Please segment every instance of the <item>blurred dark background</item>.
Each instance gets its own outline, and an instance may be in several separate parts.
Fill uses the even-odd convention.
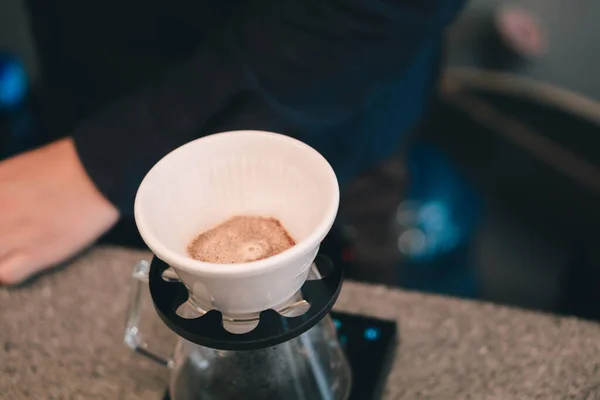
[[[525,0],[509,2],[497,0],[473,0],[449,33],[443,71],[426,119],[407,136],[395,156],[359,177],[344,195],[338,227],[323,246],[347,263],[348,277],[411,289],[484,300],[596,319],[600,319],[600,235],[596,232],[600,219],[600,69],[600,29],[593,17],[600,15],[600,4],[596,1]],[[35,89],[43,77],[22,0],[0,1],[0,120],[0,159],[35,144],[43,133],[36,130]]]

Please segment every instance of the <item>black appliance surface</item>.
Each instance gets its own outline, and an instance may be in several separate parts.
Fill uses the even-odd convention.
[[[393,362],[397,339],[397,325],[395,321],[389,321],[342,313],[333,312],[332,315],[338,331],[338,336],[346,354],[352,370],[352,390],[349,400],[364,400],[381,398],[388,375]]]

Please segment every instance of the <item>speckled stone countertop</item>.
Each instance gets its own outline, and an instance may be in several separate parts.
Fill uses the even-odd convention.
[[[336,308],[344,311],[397,320],[400,327],[400,341],[394,366],[387,384],[385,399],[600,399],[600,325],[569,318],[561,318],[486,304],[399,291],[377,286],[346,282]],[[65,270],[45,277],[25,288],[13,289],[0,288],[0,398],[9,400],[32,399],[128,399],[159,400],[166,387],[168,372],[160,366],[130,352],[123,343],[122,336],[133,265],[140,259],[149,257],[148,253],[112,248],[100,248],[90,252]],[[151,347],[167,355],[172,348],[175,337],[158,319],[148,303],[144,310],[142,328]]]

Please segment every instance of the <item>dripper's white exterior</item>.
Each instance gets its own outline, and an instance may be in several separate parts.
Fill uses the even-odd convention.
[[[339,202],[339,191],[337,179],[329,163],[316,151],[304,143],[283,135],[258,131],[237,131],[212,135],[190,142],[167,155],[150,170],[139,187],[135,202],[135,219],[142,238],[155,255],[173,268],[190,292],[195,303],[205,310],[216,309],[231,317],[246,317],[269,308],[276,308],[292,297],[304,283],[321,242],[330,229],[337,213]],[[264,260],[241,264],[214,264],[197,261],[188,256],[187,247],[196,235],[236,215],[257,215],[278,218],[297,243],[293,248]]]

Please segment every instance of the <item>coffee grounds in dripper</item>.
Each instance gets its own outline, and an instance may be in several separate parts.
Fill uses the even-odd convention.
[[[188,247],[188,253],[194,259],[205,262],[224,264],[244,263],[261,260],[278,254],[294,246],[296,243],[278,219],[270,217],[252,216],[236,216],[197,236]]]

